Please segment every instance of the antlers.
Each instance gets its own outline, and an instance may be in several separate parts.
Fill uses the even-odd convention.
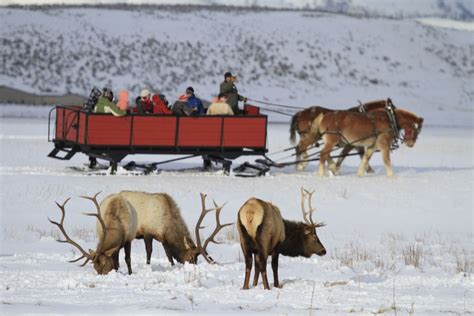
[[[315,212],[315,208],[312,207],[312,195],[313,195],[315,191],[311,191],[307,190],[302,187],[301,190],[301,207],[304,221],[309,225],[313,226],[315,228],[325,226],[325,224],[323,223],[314,223],[312,218],[312,214]],[[309,211],[306,212],[305,207],[305,198],[306,200],[307,198],[308,202]]]
[[[77,258],[68,262],[76,262],[82,259],[87,259],[80,266],[84,266],[91,260],[93,260],[91,253],[86,251],[77,243],[70,238],[64,228],[65,210],[65,206],[71,198],[69,198],[61,205],[57,202],[55,202],[60,209],[62,214],[61,219],[59,223],[52,220],[48,217],[49,222],[57,226],[64,236],[65,240],[58,239],[57,241],[63,243],[68,243],[72,245],[78,249],[83,255]],[[91,197],[81,196],[84,198],[93,201],[96,206],[97,214],[93,213],[87,213],[84,215],[94,216],[98,219],[102,226],[105,238],[106,229],[105,224],[103,220],[100,215],[100,207],[98,203],[96,198],[100,192],[93,196],[95,197]]]
[[[98,202],[96,198],[102,192],[100,191],[97,193],[92,197],[85,196],[81,196],[82,198],[91,200],[93,202],[96,207],[96,209],[97,213],[84,213],[84,215],[93,216],[97,218],[101,225],[103,230],[103,238],[105,238],[106,232],[106,227],[104,222],[100,214],[100,207]]]
[[[201,214],[196,224],[195,230],[197,247],[200,251],[206,261],[213,264],[216,263],[213,258],[209,256],[206,249],[209,243],[212,242],[218,245],[220,242],[215,241],[214,237],[216,236],[221,229],[225,227],[234,224],[232,223],[221,224],[219,216],[222,209],[225,205],[219,206],[213,200],[214,208],[206,209],[205,201],[206,197],[206,194],[201,193],[201,199],[202,209]],[[201,224],[207,214],[208,213],[213,211],[215,210],[216,223],[216,227],[210,236],[204,241],[204,245],[201,244],[201,240],[199,232],[202,227]]]

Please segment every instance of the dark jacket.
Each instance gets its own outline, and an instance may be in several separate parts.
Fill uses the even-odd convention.
[[[221,83],[220,88],[220,93],[225,94],[227,98],[227,102],[231,107],[234,113],[237,114],[240,112],[238,108],[238,101],[243,101],[244,97],[243,96],[238,94],[238,91],[235,85],[231,82],[229,82],[225,81]]]
[[[187,102],[188,106],[195,110],[197,113],[197,114],[201,115],[205,114],[205,112],[203,104],[201,100],[194,95],[192,95],[188,97]]]

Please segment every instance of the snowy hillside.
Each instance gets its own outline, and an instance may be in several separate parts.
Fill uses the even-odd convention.
[[[87,4],[89,5],[118,4],[141,5],[139,4],[172,5],[229,6],[260,8],[297,9],[318,10],[336,13],[341,13],[368,16],[382,16],[395,18],[412,17],[438,17],[467,20],[472,20],[474,16],[474,8],[471,0],[419,0],[415,1],[409,0],[296,0],[235,0],[231,1],[225,0],[3,0],[0,5],[72,5]]]
[[[76,8],[26,9],[1,8],[0,55],[3,65],[0,69],[0,84],[44,94],[73,92],[85,95],[92,87],[109,85],[115,90],[126,88],[136,94],[144,87],[162,91],[172,100],[191,84],[202,98],[209,99],[216,94],[224,72],[230,70],[240,77],[239,92],[253,99],[302,106],[317,104],[342,108],[355,105],[358,100],[365,101],[389,97],[398,105],[420,112],[427,112],[428,124],[471,124],[472,111],[474,67],[474,37],[472,32],[428,26],[413,20],[398,20],[374,18],[362,18],[306,12],[266,11],[182,8],[135,8],[123,9]],[[454,109],[447,122],[434,121],[439,115],[431,112],[444,112],[447,108]]]

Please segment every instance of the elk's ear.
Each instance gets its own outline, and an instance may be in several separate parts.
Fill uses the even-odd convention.
[[[109,249],[104,252],[104,255],[107,257],[111,257],[115,252],[119,250],[119,247],[115,247],[110,249]]]
[[[192,249],[191,248],[191,246],[190,246],[186,237],[186,236],[183,237],[184,241],[184,245],[186,250]]]
[[[308,235],[313,233],[314,232],[314,228],[309,226],[307,227],[305,227],[304,231],[305,235]]]
[[[91,259],[93,262],[96,257],[96,251],[95,251],[91,249],[89,249],[89,252],[91,256]]]

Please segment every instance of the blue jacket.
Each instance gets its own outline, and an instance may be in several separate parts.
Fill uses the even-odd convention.
[[[197,114],[205,114],[205,112],[203,104],[201,100],[194,95],[193,95],[189,97],[188,96],[187,105],[194,109],[199,113]]]

